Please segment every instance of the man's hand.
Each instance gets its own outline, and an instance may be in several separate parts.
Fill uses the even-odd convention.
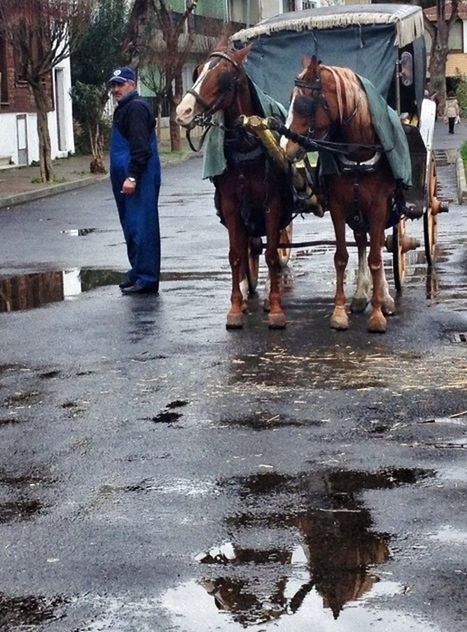
[[[128,178],[126,178],[123,183],[121,192],[126,195],[130,195],[134,194],[136,187],[136,182],[135,180],[131,180]]]

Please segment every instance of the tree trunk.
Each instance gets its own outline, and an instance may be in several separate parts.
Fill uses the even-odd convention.
[[[180,127],[176,121],[176,108],[180,99],[177,100],[170,90],[167,96],[168,96],[170,107],[169,125],[170,135],[171,151],[181,151],[181,146]]]
[[[449,24],[444,20],[438,20],[435,29],[435,35],[430,53],[429,68],[428,68],[430,77],[429,82],[429,91],[437,94],[438,114],[443,115],[446,96],[446,71],[447,59],[449,51],[448,41],[449,35]]]
[[[45,183],[50,183],[54,181],[54,173],[51,156],[51,145],[47,117],[47,112],[48,98],[43,84],[39,81],[36,85],[32,87],[37,113],[37,127],[39,143],[39,153],[40,173],[41,181]]]
[[[104,162],[103,140],[100,132],[100,128],[99,123],[96,123],[94,133],[90,132],[90,143],[91,147],[92,159],[90,163],[90,172],[94,174],[106,174],[107,172]]]

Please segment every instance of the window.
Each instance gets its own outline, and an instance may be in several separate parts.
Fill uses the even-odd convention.
[[[448,46],[450,51],[463,52],[463,41],[462,32],[463,30],[462,25],[462,21],[458,20],[453,25],[449,33]]]

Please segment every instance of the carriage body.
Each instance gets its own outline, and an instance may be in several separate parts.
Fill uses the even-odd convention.
[[[302,55],[314,55],[326,65],[347,67],[371,81],[388,105],[398,112],[404,125],[409,146],[412,171],[412,187],[407,191],[406,199],[412,211],[412,219],[424,216],[425,250],[428,262],[432,264],[436,237],[435,214],[440,211],[440,204],[436,199],[436,179],[433,149],[433,140],[436,111],[435,103],[424,97],[426,78],[426,52],[422,9],[418,6],[394,4],[376,4],[325,7],[281,14],[263,21],[255,26],[235,33],[230,39],[235,47],[252,46],[245,64],[246,72],[261,89],[288,108],[293,85],[293,78],[300,74]],[[400,245],[390,244],[403,256]],[[401,280],[396,280],[396,285],[400,290]]]

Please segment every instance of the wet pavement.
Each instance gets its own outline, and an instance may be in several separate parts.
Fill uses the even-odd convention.
[[[366,333],[366,315],[352,315],[349,332],[332,332],[327,325],[335,286],[331,246],[300,247],[283,275],[284,304],[289,322],[286,331],[269,331],[262,307],[265,270],[262,262],[258,295],[250,300],[244,331],[224,330],[230,287],[226,232],[215,216],[210,183],[200,181],[200,159],[166,169],[161,197],[163,269],[160,297],[121,297],[117,285],[125,270],[125,250],[108,182],[0,212],[2,259],[0,271],[0,538],[0,631],[67,632],[212,632],[216,631],[341,632],[463,632],[465,628],[466,570],[467,328],[467,207],[454,204],[440,222],[437,265],[428,270],[422,248],[410,253],[404,287],[384,337]],[[295,220],[296,241],[332,238],[329,216]],[[423,241],[422,221],[409,222],[409,232]],[[352,250],[346,285],[353,285],[355,254]],[[385,255],[386,272],[392,284],[391,256]],[[453,192],[443,173],[441,185]]]

